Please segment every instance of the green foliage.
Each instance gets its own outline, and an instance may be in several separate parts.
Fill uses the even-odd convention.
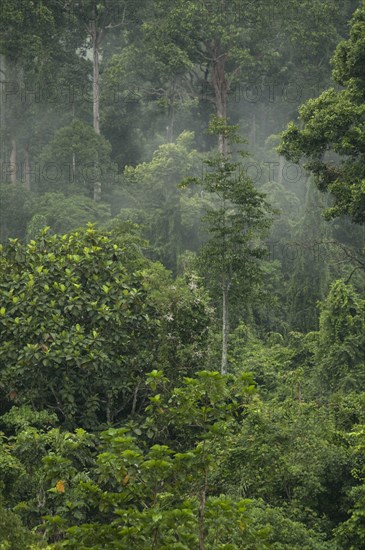
[[[211,365],[211,327],[215,319],[214,312],[210,305],[210,299],[203,287],[199,278],[194,272],[178,278],[173,281],[170,274],[161,266],[155,265],[154,269],[145,274],[145,279],[150,289],[150,299],[153,306],[162,313],[157,327],[158,351],[158,368],[162,368],[169,376],[169,380],[175,384],[181,374],[188,374],[200,369],[207,364]]]
[[[227,461],[220,473],[220,482],[228,494],[249,498],[262,498],[271,505],[283,507],[291,518],[304,523],[315,530],[330,531],[331,524],[344,516],[344,498],[339,480],[349,479],[351,461],[347,449],[339,446],[334,418],[324,408],[319,410],[315,403],[302,403],[288,398],[283,404],[263,403],[255,399],[250,406],[240,433],[230,444],[230,449],[226,456]]]
[[[356,485],[350,489],[349,494],[351,507],[348,511],[349,515],[348,519],[339,525],[335,530],[335,538],[339,543],[340,547],[345,549],[352,550],[359,548],[364,544],[365,538],[365,533],[363,523],[365,508],[365,487],[364,483],[365,465],[364,461],[365,441],[364,437],[365,433],[364,428],[364,424],[359,424],[353,427],[355,428],[348,434],[348,438],[354,458],[355,466],[352,472],[353,476],[357,481]]]
[[[229,376],[225,377],[217,372],[202,371],[197,373],[195,378],[185,378],[183,386],[174,389],[170,394],[162,389],[167,382],[158,372],[153,371],[149,376],[148,384],[161,392],[150,398],[151,404],[147,410],[154,418],[165,438],[169,441],[169,431],[171,426],[175,443],[179,441],[182,448],[186,450],[186,445],[191,445],[198,440],[204,440],[206,444],[202,452],[210,454],[218,452],[218,445],[225,443],[222,437],[225,431],[237,428],[237,421],[244,412],[246,405],[254,391],[252,376],[244,374],[237,377]]]
[[[346,285],[341,279],[332,284],[327,298],[321,307],[318,355],[317,354],[319,381],[322,391],[329,392],[340,390],[363,391],[364,385],[365,316],[364,318],[365,305],[364,300],[357,295],[351,285]]]
[[[0,329],[2,342],[0,353],[2,395],[13,395],[17,403],[30,403],[39,409],[46,407],[55,411],[68,426],[95,426],[101,422],[112,422],[124,411],[134,410],[144,372],[157,362],[160,354],[170,356],[172,348],[175,352],[183,345],[191,346],[198,353],[200,344],[207,336],[207,323],[206,304],[192,288],[180,296],[177,290],[167,299],[160,299],[156,293],[161,284],[172,286],[163,269],[157,270],[161,277],[159,283],[150,266],[131,241],[113,240],[110,234],[90,227],[64,236],[49,236],[45,230],[38,241],[31,241],[26,247],[14,240],[3,250],[1,258],[1,280],[3,300],[1,310]],[[185,356],[178,353],[171,369],[186,369]],[[196,332],[200,322],[204,328]]]
[[[35,216],[41,216],[42,220],[47,220],[43,227],[48,226],[54,233],[63,234],[82,226],[86,226],[87,223],[95,223],[102,226],[110,220],[110,209],[108,204],[96,202],[90,198],[82,195],[71,194],[70,196],[66,196],[62,193],[46,193],[37,199],[35,208],[37,213]],[[39,235],[33,235],[34,239]]]
[[[22,238],[25,234],[26,228],[28,223],[31,219],[34,206],[33,197],[24,187],[20,186],[16,187],[9,183],[5,183],[0,186],[0,239],[3,244],[10,238]]]
[[[16,433],[27,429],[30,427],[43,428],[57,425],[58,420],[56,414],[45,410],[38,411],[34,410],[28,405],[24,405],[19,407],[13,407],[6,413],[1,416],[1,425],[5,427],[6,431],[12,430]]]
[[[83,499],[78,487],[80,481],[90,481],[90,476],[86,470],[94,465],[95,445],[95,437],[81,429],[77,429],[74,433],[62,431],[58,428],[51,428],[49,423],[44,422],[43,426],[37,429],[33,426],[28,426],[20,429],[16,435],[7,437],[6,445],[2,446],[1,453],[8,461],[2,460],[4,468],[3,478],[8,502],[13,506],[15,511],[23,518],[24,523],[32,527],[39,527],[38,532],[42,530],[42,517],[47,514],[62,513],[67,517],[71,516],[79,521],[87,519]],[[10,466],[18,464],[17,478],[11,476]],[[65,491],[69,500],[61,498]]]
[[[288,301],[290,305],[290,325],[292,329],[304,333],[314,330],[318,330],[318,302],[324,298],[328,289],[329,271],[325,261],[327,248],[321,241],[326,237],[323,225],[322,214],[320,207],[319,193],[312,188],[312,183],[310,182],[307,191],[305,213],[299,228],[297,245],[294,249],[293,272],[288,288]]]
[[[267,547],[276,550],[334,550],[336,547],[333,542],[325,541],[325,537],[313,530],[309,529],[302,523],[291,519],[286,516],[282,509],[266,506],[259,501],[250,512],[250,517],[254,527],[266,528],[267,532]]]
[[[52,2],[52,4],[48,6],[38,3],[31,4],[21,1],[15,4],[11,1],[5,0],[2,6],[1,33],[0,49],[1,53],[11,57],[13,61],[18,60],[22,58],[29,62],[36,56],[42,56],[46,47],[50,48],[55,46],[54,34],[57,30],[57,25],[62,21],[62,10]],[[62,22],[65,23],[65,17]]]
[[[78,546],[92,547],[118,542],[118,548],[142,547],[175,548],[190,548],[198,546],[198,534],[206,539],[206,548],[240,548],[243,540],[247,548],[250,541],[250,534],[246,534],[249,500],[234,500],[228,497],[208,495],[212,490],[207,479],[209,472],[220,455],[225,439],[235,426],[229,416],[241,406],[239,400],[252,390],[246,380],[229,380],[215,372],[199,372],[196,378],[186,378],[181,387],[162,393],[155,393],[147,410],[159,428],[161,415],[166,417],[165,426],[183,430],[193,423],[195,436],[184,441],[179,452],[174,451],[167,445],[155,444],[143,449],[135,436],[131,436],[125,428],[111,429],[101,434],[101,447],[98,454],[96,468],[97,482],[93,484],[81,482],[80,486],[89,509],[99,510],[98,521],[71,527],[67,531],[63,547]],[[149,376],[148,382],[154,389],[167,381],[160,372],[154,371]],[[202,495],[204,495],[204,507],[202,507]]]
[[[126,166],[124,173],[125,178],[123,187],[125,200],[129,206],[122,209],[118,218],[123,219],[129,219],[143,225],[144,235],[150,243],[154,257],[176,273],[179,255],[188,250],[197,250],[200,241],[199,234],[199,225],[201,212],[204,202],[195,192],[185,192],[178,187],[179,182],[185,177],[190,174],[199,172],[201,158],[197,151],[192,148],[194,137],[193,133],[185,131],[176,139],[176,143],[163,144],[155,152],[151,161],[142,163],[134,167]]]
[[[33,546],[36,542],[36,537],[22,525],[18,515],[8,510],[1,504],[0,507],[0,550],[30,550],[33,548],[40,548],[43,546]]]
[[[225,153],[224,149],[204,162],[208,168],[201,178],[190,177],[182,183],[183,187],[190,184],[198,185],[209,194],[210,202],[203,218],[209,237],[200,249],[200,266],[208,285],[214,293],[222,296],[222,373],[227,372],[227,354],[229,331],[230,298],[232,294],[245,300],[252,294],[259,281],[261,273],[259,260],[265,256],[266,251],[260,240],[269,228],[271,208],[265,200],[265,196],[256,190],[252,182],[242,171],[240,163],[233,162],[232,153]],[[242,140],[237,136],[236,128],[229,125],[221,118],[213,118],[209,131],[228,143],[238,143]]]
[[[229,0],[81,1],[75,2],[2,0],[0,28],[0,134],[0,210],[0,420],[0,550],[48,548],[225,549],[356,549],[364,547],[364,430],[365,420],[363,259],[364,183],[364,1],[312,0]],[[328,217],[347,215],[327,225],[321,222],[319,196],[310,191],[305,199],[305,174],[290,179],[291,168],[269,148],[301,101],[299,124],[290,123],[279,151],[294,162],[307,161],[320,189],[333,194],[334,202],[324,201]],[[100,53],[100,135],[92,129],[93,46]],[[238,133],[246,136],[251,158],[241,162]],[[272,212],[269,202],[278,212],[270,236],[268,259],[264,242]],[[341,38],[333,59],[333,78],[342,88],[334,88],[330,78],[330,56]],[[109,229],[77,228],[92,221]],[[222,339],[212,305],[222,317]],[[216,372],[221,347],[222,364],[224,376]],[[255,186],[248,176],[252,168],[258,172]],[[218,153],[207,153],[218,138]],[[322,301],[318,325],[317,300]],[[350,25],[346,22],[360,3]]]
[[[96,181],[102,184],[102,189],[117,182],[117,173],[110,160],[111,146],[105,138],[95,133],[92,127],[79,120],[74,120],[69,126],[59,129],[53,138],[43,150],[39,158],[42,176],[39,182],[39,191],[45,192],[50,191],[58,192],[59,190],[70,192],[84,191],[90,195]]]
[[[26,242],[28,242],[37,238],[40,232],[47,227],[47,222],[46,217],[40,214],[35,214],[32,218],[27,226],[26,233]]]
[[[298,162],[304,156],[308,161],[307,167],[315,174],[319,188],[330,192],[335,200],[334,206],[327,210],[328,219],[347,213],[355,223],[363,223],[365,219],[364,164],[363,150],[364,130],[363,126],[364,114],[364,87],[365,83],[361,53],[365,38],[365,28],[364,21],[365,5],[363,1],[360,8],[355,12],[352,22],[349,40],[340,43],[333,59],[334,68],[333,77],[345,88],[338,91],[331,87],[316,99],[311,99],[300,108],[299,115],[303,126],[302,130],[292,122],[283,134],[279,152],[288,159]],[[335,155],[328,155],[332,151]]]
[[[256,190],[252,182],[244,173],[239,162],[232,161],[232,154],[226,155],[218,154],[205,161],[207,168],[202,178],[189,178],[185,184],[192,183],[200,185],[203,190],[209,194],[211,202],[203,219],[206,224],[209,237],[200,252],[204,268],[214,283],[221,287],[223,283],[247,290],[252,287],[259,274],[259,264],[256,260],[262,258],[266,251],[260,243],[260,239],[265,233],[270,225],[269,213],[271,212],[264,195]],[[222,121],[217,122],[214,118],[210,128],[212,133],[227,134],[232,144],[238,140],[235,128],[225,124],[222,128]]]

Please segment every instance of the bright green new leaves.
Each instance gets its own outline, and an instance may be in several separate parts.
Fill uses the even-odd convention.
[[[1,259],[1,279],[2,305],[7,314],[1,317],[0,329],[2,342],[0,353],[2,389],[4,393],[15,392],[18,402],[28,401],[38,408],[48,407],[56,411],[68,425],[93,425],[103,418],[109,421],[126,405],[135,379],[151,361],[152,345],[148,343],[153,333],[153,324],[148,315],[151,309],[146,302],[146,291],[143,287],[143,275],[135,271],[139,262],[135,251],[113,243],[108,234],[103,234],[90,227],[65,236],[50,236],[45,232],[37,242],[32,241],[25,247],[15,240],[5,250]]]
[[[25,246],[14,240],[3,250],[0,260],[1,307],[0,312],[0,355],[1,389],[4,396],[10,396],[17,404],[30,403],[37,409],[47,408],[53,410],[67,426],[95,427],[104,422],[115,422],[118,418],[136,410],[146,396],[143,387],[144,373],[159,364],[175,380],[179,372],[190,373],[201,366],[205,356],[204,346],[209,337],[210,316],[206,296],[197,286],[180,281],[173,282],[169,273],[159,264],[155,265],[144,258],[140,251],[142,244],[135,235],[125,233],[113,238],[111,234],[89,227],[63,236],[50,236],[46,230],[34,241]]]

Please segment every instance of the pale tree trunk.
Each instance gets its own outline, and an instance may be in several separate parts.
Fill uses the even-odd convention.
[[[279,171],[278,182],[283,185],[284,183],[284,178],[283,178],[285,166],[285,160],[283,156],[280,156],[279,161]]]
[[[5,178],[15,185],[17,181],[17,144],[15,135],[13,133],[13,122],[11,119],[12,114],[16,105],[16,101],[19,100],[18,91],[19,93],[19,82],[22,78],[21,72],[15,64],[10,64],[4,55],[0,55],[0,79],[5,85],[1,84],[0,107],[0,116],[1,128],[9,130],[10,136],[10,140],[1,140],[1,152],[2,160],[7,163],[6,175],[2,174]],[[7,81],[11,86],[7,94],[6,85]]]
[[[17,180],[17,165],[16,167],[17,159],[17,146],[15,137],[12,137],[11,140],[10,164],[10,177],[11,183],[15,185]]]
[[[76,180],[76,156],[74,150],[72,153],[72,183],[75,184]]]
[[[90,22],[89,32],[91,36],[92,42],[93,74],[93,126],[96,133],[100,135],[100,103],[99,99],[100,95],[100,85],[99,62],[99,50],[100,34],[98,31],[95,20]]]
[[[174,129],[175,109],[174,103],[174,99],[173,99],[168,108],[168,124],[166,128],[166,139],[167,143],[172,143],[173,141]]]
[[[108,25],[104,22],[98,27],[96,19],[97,15],[95,9],[94,14],[94,19],[89,22],[87,29],[91,37],[92,44],[93,78],[93,127],[96,133],[100,136],[100,83],[99,60],[99,48],[107,29],[123,25],[126,11],[125,7],[123,13],[120,23],[113,25]],[[101,182],[95,182],[94,187],[94,200],[97,201],[101,200],[101,194],[102,186]],[[98,159],[96,159],[95,164],[98,168]]]
[[[102,31],[97,28],[96,21],[94,20],[90,22],[89,31],[91,36],[92,42],[93,72],[93,127],[96,134],[100,135],[100,85],[99,62],[99,47],[102,36]],[[101,200],[101,182],[96,181],[94,184],[93,198],[96,203]],[[98,166],[98,160],[96,157],[95,163],[96,169]]]
[[[140,388],[141,381],[139,379],[134,392],[132,405],[131,414],[134,415],[136,411],[137,401],[139,388]]]
[[[166,130],[166,140],[169,144],[173,142],[174,134],[175,112],[175,102],[176,84],[175,80],[173,80],[167,94],[168,108],[168,118]]]
[[[254,147],[256,147],[256,116],[254,113],[252,116],[251,135],[251,145]]]
[[[31,189],[30,172],[30,165],[29,148],[29,144],[24,145],[24,176],[25,186],[28,191],[32,190]]]
[[[227,54],[223,52],[219,41],[213,41],[208,46],[208,51],[210,50],[212,61],[212,84],[215,98],[216,116],[225,120],[227,119],[227,106],[228,92],[229,88],[225,70],[225,65]],[[228,147],[227,138],[221,134],[218,137],[218,147],[221,154],[226,155],[228,151]],[[225,0],[220,0],[222,12],[225,8]]]
[[[109,394],[107,394],[106,399],[106,420],[108,424],[111,424],[112,420],[112,415],[111,411],[112,407],[112,396]]]
[[[222,348],[221,371],[222,376],[228,373],[228,353],[229,331],[229,284],[225,278],[222,285]]]
[[[215,98],[216,116],[226,121],[227,119],[228,84],[225,71],[226,54],[221,52],[219,44],[210,44],[213,59],[212,68],[212,84]],[[222,347],[221,370],[222,375],[227,374],[228,368],[228,351],[229,329],[229,282],[224,275],[222,283]],[[228,154],[228,144],[227,137],[223,134],[218,134],[218,147],[219,153],[225,156]]]
[[[4,96],[5,92],[4,91],[6,79],[6,60],[4,55],[0,53],[0,128],[5,129],[5,105],[6,97]],[[0,137],[0,160],[2,164],[4,162],[6,157],[5,152],[5,146],[4,139]]]
[[[101,198],[101,183],[99,182],[95,182],[94,185],[93,196],[93,200],[96,202],[100,202]]]

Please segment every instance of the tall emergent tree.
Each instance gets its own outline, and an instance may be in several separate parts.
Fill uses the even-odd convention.
[[[85,37],[85,45],[92,51],[92,62],[93,68],[92,77],[93,91],[92,89],[93,107],[93,127],[96,133],[100,135],[100,54],[101,46],[107,32],[118,27],[129,25],[135,21],[136,6],[126,0],[119,1],[111,0],[82,0],[81,2],[77,2],[71,7],[71,12],[74,22]]]
[[[333,78],[343,88],[339,90],[331,88],[322,93],[318,98],[310,100],[299,109],[300,128],[292,121],[283,134],[279,152],[289,160],[297,162],[303,157],[308,160],[307,167],[315,174],[319,190],[328,191],[333,195],[335,201],[333,206],[326,211],[329,219],[344,214],[349,215],[354,223],[365,223],[365,151],[364,147],[365,131],[365,1],[362,0],[361,7],[356,11],[352,20],[350,38],[338,45],[333,60]]]
[[[275,3],[264,0],[178,0],[155,0],[153,18],[144,24],[145,39],[150,50],[154,52],[155,64],[160,68],[171,69],[191,96],[211,104],[213,111],[218,117],[226,119],[230,114],[229,96],[245,93],[258,95],[258,87],[270,87],[271,92],[276,81],[288,84],[286,73],[295,71],[296,80],[299,74],[294,64],[304,69],[303,52],[309,53],[317,60],[316,66],[323,65],[323,43],[332,44],[337,36],[335,24],[338,3],[333,0],[306,0],[300,4],[294,0],[283,0]],[[218,135],[220,151],[224,154],[226,145],[223,135]]]
[[[156,17],[145,25],[146,39],[154,49],[156,61],[170,67],[176,67],[178,73],[184,75],[187,89],[191,95],[212,103],[216,116],[226,120],[227,114],[228,96],[232,86],[239,78],[241,74],[247,75],[253,68],[253,61],[259,51],[260,67],[263,57],[270,57],[271,51],[268,42],[268,34],[264,30],[266,21],[262,14],[266,7],[259,1],[255,7],[252,2],[238,0],[214,0],[210,1],[184,0],[156,0],[155,5]],[[227,151],[227,143],[223,134],[218,134],[219,150],[224,155]],[[254,52],[253,43],[257,47]]]
[[[260,259],[264,257],[266,250],[259,240],[267,231],[271,223],[270,216],[271,208],[265,200],[265,195],[257,191],[243,170],[239,162],[233,162],[233,151],[222,153],[219,145],[219,152],[206,161],[207,169],[201,178],[191,178],[187,181],[200,185],[211,196],[211,207],[207,209],[204,219],[210,237],[202,247],[200,257],[204,270],[208,272],[212,285],[220,288],[222,299],[222,348],[221,373],[226,375],[228,364],[229,318],[230,298],[234,291],[240,297],[247,297],[260,278]],[[229,125],[220,117],[213,117],[208,132],[223,137],[227,144],[240,143],[240,138],[236,135],[237,127]]]

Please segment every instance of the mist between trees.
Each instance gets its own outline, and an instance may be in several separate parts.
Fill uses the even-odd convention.
[[[268,24],[280,24],[283,16],[282,9],[279,3],[274,0],[254,0],[243,2],[241,6],[233,6],[228,3],[218,3],[213,0],[205,0],[204,3],[209,16],[215,16],[230,15],[236,23],[244,24],[247,21],[258,20],[264,18]],[[118,24],[128,13],[128,21],[131,23],[142,23],[142,16],[136,7],[136,3],[132,0],[109,0],[108,5],[110,23]],[[65,19],[72,23],[79,12],[78,5],[71,2],[67,2],[61,6]],[[287,18],[296,17],[300,17],[304,8],[297,5],[292,5],[285,9]],[[0,9],[0,17],[4,12],[5,8],[3,5]],[[249,19],[247,16],[247,10],[251,11]]]
[[[3,182],[11,181],[15,176],[18,182],[29,182],[31,186],[41,183],[59,184],[61,187],[63,183],[71,184],[79,181],[83,181],[91,183],[104,180],[115,183],[119,182],[122,172],[122,167],[114,163],[106,167],[98,166],[97,162],[78,163],[75,159],[75,163],[58,163],[53,161],[45,163],[26,163],[25,161],[16,163],[6,162],[0,163],[0,177]],[[242,161],[237,170],[237,180],[243,175],[255,183],[277,181],[287,183],[297,183],[307,176],[307,172],[300,165],[292,163],[275,161]],[[201,176],[212,173],[211,169],[205,164],[201,164]]]
[[[308,176],[308,172],[301,166],[292,162],[269,160],[262,159],[260,162],[253,160],[244,160],[237,166],[236,175],[237,179],[243,176],[249,179],[254,183],[264,183],[277,182],[291,184],[297,183],[304,180]],[[212,169],[205,164],[202,164],[202,175],[212,173]]]
[[[47,81],[27,84],[22,80],[0,80],[0,103],[4,109],[7,104],[14,102],[29,105],[36,104],[55,105],[71,105],[75,103],[89,105],[103,98],[112,104],[130,104],[137,103],[142,100],[153,102],[156,91],[153,87],[149,88],[140,84],[125,86],[120,84],[110,86],[96,97],[95,96],[89,83],[70,82],[62,83]],[[307,98],[317,96],[326,89],[321,81],[312,81],[304,77],[297,80],[291,80],[284,84],[276,80],[270,75],[263,74],[252,77],[248,81],[242,80],[234,81],[229,89],[228,94],[232,103],[287,103],[296,105]],[[202,101],[212,101],[214,95],[210,84],[205,81],[193,89],[190,93],[191,97],[198,97]]]
[[[35,186],[48,183],[55,187],[59,186],[60,190],[64,184],[70,184],[82,182],[92,184],[99,181],[106,181],[112,183],[118,183],[120,176],[120,169],[116,164],[106,167],[97,166],[97,162],[88,162],[84,164],[77,163],[73,164],[52,162],[28,164],[24,162],[20,162],[15,165],[11,163],[3,163],[0,167],[2,181],[5,182],[11,181],[15,176],[17,181],[23,183],[27,182],[31,186]]]

